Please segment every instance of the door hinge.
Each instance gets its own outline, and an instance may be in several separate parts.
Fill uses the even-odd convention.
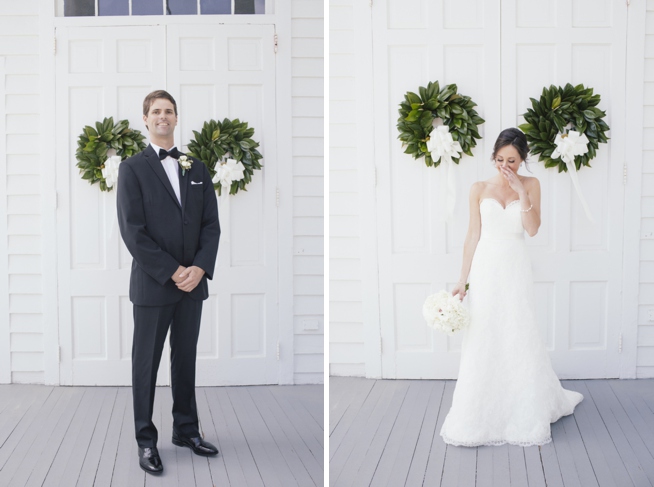
[[[56,55],[57,49],[57,39],[55,35],[54,39],[53,48],[53,54]]]
[[[621,353],[622,353],[622,347],[623,339],[622,332],[619,337],[619,341],[618,352]]]
[[[628,172],[627,164],[624,164],[623,167],[623,184],[626,185],[627,183],[627,170]]]
[[[277,53],[278,51],[278,35],[276,34],[274,34],[274,52]]]
[[[383,355],[383,342],[381,338],[380,339],[379,346],[379,350],[380,356]]]
[[[279,207],[280,205],[280,190],[278,186],[276,189],[276,207]]]
[[[58,193],[59,192],[55,191],[55,206],[55,210],[58,209],[59,205],[59,200]]]
[[[373,5],[373,0],[370,0],[369,5],[371,8]]]
[[[377,177],[377,171],[376,167],[377,166],[373,167],[373,187],[377,187],[378,178]]]
[[[61,363],[61,346],[58,347],[58,352],[57,363]]]
[[[280,343],[281,342],[277,341],[277,349],[276,354],[277,360],[280,360]]]

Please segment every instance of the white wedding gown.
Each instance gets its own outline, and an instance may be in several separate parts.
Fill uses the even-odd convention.
[[[497,445],[508,443],[522,446],[541,445],[551,441],[550,424],[563,416],[572,414],[575,407],[584,398],[580,393],[563,389],[553,369],[546,349],[540,335],[536,319],[531,264],[525,243],[519,200],[511,201],[505,209],[495,199],[485,198],[480,203],[482,227],[481,236],[475,251],[469,276],[469,307],[471,318],[469,329],[464,330],[459,375],[453,397],[452,406],[445,420],[440,433],[446,443],[462,446]]]

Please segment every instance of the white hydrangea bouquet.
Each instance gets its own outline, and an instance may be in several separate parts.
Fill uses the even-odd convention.
[[[464,329],[469,325],[470,319],[468,311],[464,308],[460,299],[454,296],[445,289],[427,297],[423,306],[423,316],[427,322],[428,326],[439,331],[452,335],[457,331]]]

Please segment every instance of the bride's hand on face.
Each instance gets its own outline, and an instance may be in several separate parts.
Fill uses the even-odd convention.
[[[524,191],[524,187],[522,182],[516,173],[509,169],[505,167],[500,166],[499,169],[502,176],[506,179],[509,184],[510,188],[514,191],[519,194]]]
[[[459,298],[462,302],[467,293],[465,289],[466,285],[464,284],[457,283],[452,290],[452,295],[455,296],[459,295]]]

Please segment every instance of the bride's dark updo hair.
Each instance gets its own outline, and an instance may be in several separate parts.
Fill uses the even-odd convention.
[[[522,160],[526,162],[529,152],[529,148],[525,134],[520,130],[516,128],[509,128],[502,131],[499,135],[495,143],[491,160],[494,161],[499,150],[508,145],[512,145],[518,152]]]

